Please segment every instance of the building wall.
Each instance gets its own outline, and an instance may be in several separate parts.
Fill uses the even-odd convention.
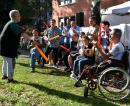
[[[84,12],[84,25],[87,26],[88,26],[88,18],[91,14],[90,9],[90,5],[88,5],[92,3],[88,0],[76,0],[76,3],[68,5],[60,6],[58,5],[58,1],[56,0],[52,0],[52,18],[56,19],[57,23],[56,22],[57,26],[59,24],[58,21],[60,17],[63,17],[74,16],[77,14],[75,13]]]
[[[123,3],[127,1],[130,1],[128,0],[101,0],[101,9],[105,9],[109,7]]]
[[[57,23],[56,21],[57,26],[59,26],[59,18],[61,17],[65,17],[74,16],[77,14],[75,13],[84,12],[84,26],[88,26],[88,18],[91,14],[91,10],[90,6],[91,4],[91,0],[76,0],[76,3],[68,5],[60,6],[59,7],[58,0],[52,0],[52,18],[56,19]],[[105,9],[109,7],[123,3],[127,1],[130,1],[128,0],[100,0],[101,2],[100,1],[101,5],[101,9]]]

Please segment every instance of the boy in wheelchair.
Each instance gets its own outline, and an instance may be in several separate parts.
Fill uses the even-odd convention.
[[[100,45],[100,48],[97,44],[97,42],[93,42],[95,46],[98,50],[102,56],[102,57],[106,60],[102,62],[98,65],[91,66],[89,65],[85,66],[83,72],[82,72],[80,77],[76,83],[75,84],[76,88],[77,87],[81,85],[77,82],[82,82],[80,81],[86,77],[88,78],[88,76],[91,80],[92,79],[97,77],[93,75],[97,75],[96,74],[101,72],[105,69],[109,67],[122,67],[123,64],[122,61],[123,54],[125,50],[124,46],[120,41],[120,40],[122,33],[120,29],[113,29],[110,35],[110,39],[111,37],[110,41],[111,41],[113,46],[112,47],[109,51],[110,52],[106,53],[105,52]],[[98,72],[95,72],[96,71]]]

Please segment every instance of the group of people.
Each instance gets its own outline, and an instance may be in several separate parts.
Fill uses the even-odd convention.
[[[50,23],[50,27],[45,30],[44,32],[44,36],[40,37],[37,29],[33,29],[32,34],[34,35],[31,37],[26,34],[27,29],[23,27],[21,27],[17,24],[20,20],[20,14],[18,10],[11,10],[9,15],[10,15],[11,20],[6,24],[1,33],[0,38],[0,53],[3,58],[3,62],[2,69],[3,76],[2,79],[7,79],[8,82],[12,82],[16,81],[13,78],[15,63],[15,59],[17,55],[17,51],[18,49],[21,36],[22,36],[27,39],[30,40],[28,47],[29,49],[30,47],[30,68],[31,66],[33,73],[35,70],[35,64],[36,60],[39,64],[42,64],[43,68],[46,61],[44,58],[42,58],[40,54],[34,45],[38,45],[48,58],[51,60],[51,58],[49,58],[50,53],[53,53],[53,64],[56,68],[61,63],[63,63],[65,67],[65,71],[67,72],[71,72],[71,77],[79,77],[81,74],[85,65],[90,64],[88,65],[92,65],[96,63],[99,63],[105,59],[111,58],[115,60],[121,60],[124,51],[124,47],[120,41],[120,40],[122,33],[120,29],[116,29],[112,30],[109,27],[110,25],[108,21],[105,21],[101,22],[100,28],[96,23],[96,18],[94,17],[89,17],[89,25],[87,33],[81,32],[80,28],[76,23],[74,20],[67,19],[67,25],[59,29],[56,25],[56,20],[51,18]],[[66,49],[62,48],[61,49],[61,45],[66,48]]]

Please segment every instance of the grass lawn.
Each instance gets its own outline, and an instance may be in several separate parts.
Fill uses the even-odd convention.
[[[76,82],[69,77],[69,73],[65,73],[65,72],[61,70],[57,70],[53,68],[46,67],[42,69],[42,68],[37,67],[35,73],[30,73],[31,69],[28,66],[28,58],[26,57],[21,56],[17,59],[17,63],[16,65],[14,79],[18,81],[19,82],[14,84],[12,83],[8,83],[5,81],[0,79],[0,106],[130,106],[130,100],[127,100],[122,103],[118,102],[111,102],[107,100],[100,95],[99,94],[98,90],[94,90],[96,91],[90,93],[90,97],[89,95],[88,98],[84,98],[83,95],[84,87],[80,87],[78,88],[74,87],[74,82]],[[0,69],[2,64],[2,59],[0,56]],[[2,77],[1,71],[0,73],[0,77]]]

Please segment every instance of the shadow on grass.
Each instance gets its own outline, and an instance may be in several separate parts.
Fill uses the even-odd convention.
[[[57,76],[65,76],[69,77],[70,73],[65,72],[60,70],[55,69],[51,69],[51,70],[47,72],[48,71],[36,71],[36,73],[45,74]],[[46,68],[49,69],[51,68]]]
[[[55,69],[57,68],[45,66],[43,67],[39,65],[34,66],[38,69]],[[18,62],[17,64],[18,64],[25,67],[29,67],[29,63],[22,63]],[[56,69],[59,70],[61,69]]]
[[[52,75],[59,76],[69,76],[70,74],[70,73],[65,72],[60,69],[57,69],[53,67],[50,67],[46,66],[42,68],[43,67],[37,66],[36,65],[36,69],[35,73],[44,74]],[[25,67],[29,67],[29,65],[25,63],[17,63],[20,65]],[[40,71],[38,70],[37,72],[37,69],[42,69]],[[47,70],[47,71],[46,72],[46,70]]]
[[[27,63],[22,63],[18,62],[17,64],[18,64],[25,67],[29,67],[29,64]]]
[[[91,96],[87,98],[84,98],[84,97],[73,94],[72,94],[68,92],[61,91],[46,87],[45,86],[34,83],[23,83],[29,85],[41,91],[45,92],[49,95],[51,95],[58,96],[58,97],[63,99],[70,100],[81,103],[90,104],[93,106],[120,106],[116,104],[114,104],[103,99],[95,96]]]

